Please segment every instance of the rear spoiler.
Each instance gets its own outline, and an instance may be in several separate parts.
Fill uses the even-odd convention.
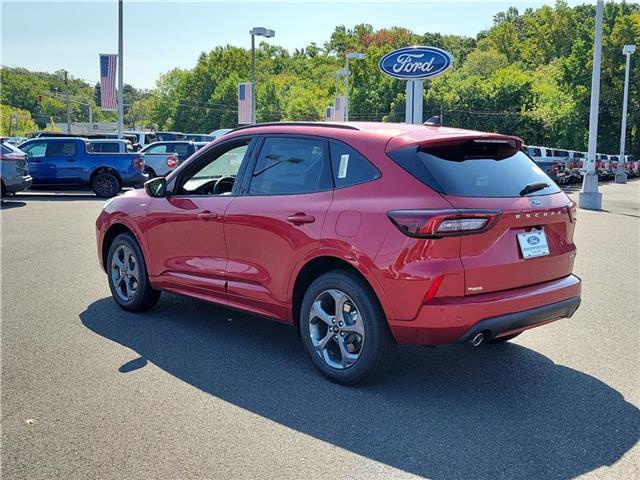
[[[519,137],[506,135],[475,132],[463,133],[455,133],[443,132],[443,135],[429,137],[422,139],[412,135],[400,135],[388,140],[386,152],[412,147],[420,148],[439,147],[464,143],[471,141],[479,143],[492,143],[497,144],[502,143],[507,144],[512,148],[519,151],[524,145],[524,141]]]

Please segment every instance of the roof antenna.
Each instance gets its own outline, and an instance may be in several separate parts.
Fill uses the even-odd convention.
[[[427,126],[431,126],[440,127],[441,125],[441,117],[439,116],[431,116],[423,125]]]

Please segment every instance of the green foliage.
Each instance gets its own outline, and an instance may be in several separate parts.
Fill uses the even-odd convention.
[[[2,104],[4,105],[0,105],[0,135],[5,136],[22,136],[37,129],[35,122],[32,120],[30,112],[25,110],[15,108]],[[12,118],[15,118],[15,122],[12,122]]]
[[[492,27],[473,38],[432,32],[416,33],[401,27],[374,29],[371,25],[337,26],[323,47],[313,44],[291,51],[264,41],[256,48],[257,99],[257,121],[320,120],[336,93],[344,94],[344,80],[336,81],[336,71],[345,68],[345,54],[350,51],[365,52],[365,59],[350,61],[350,120],[404,121],[405,83],[382,74],[378,68],[378,59],[395,48],[418,44],[439,47],[452,53],[455,65],[449,72],[425,83],[424,118],[443,113],[445,125],[520,135],[529,143],[581,150],[586,149],[590,97],[595,7],[591,5],[570,6],[564,1],[557,1],[555,5],[521,11],[513,6],[495,15]],[[201,53],[193,69],[174,69],[160,76],[155,89],[143,92],[125,84],[125,123],[130,126],[203,133],[237,126],[237,84],[251,79],[251,58],[248,50],[226,45]],[[605,8],[598,149],[611,154],[618,150],[624,71],[623,44],[640,44],[640,4],[608,2]],[[50,74],[2,67],[0,103],[29,111],[40,127],[65,117],[64,88],[61,72]],[[636,54],[633,62],[629,96],[628,145],[631,153],[640,154],[640,70]],[[86,121],[89,103],[95,107],[97,88],[77,79],[70,79],[73,121]],[[94,109],[94,119],[115,120],[115,114]]]

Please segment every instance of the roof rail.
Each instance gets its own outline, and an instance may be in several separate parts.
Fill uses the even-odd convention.
[[[294,121],[290,122],[270,122],[253,124],[241,126],[231,130],[229,133],[250,128],[254,128],[266,126],[308,126],[313,127],[334,128],[352,130],[359,130],[361,129],[353,125],[347,124],[336,123],[318,122],[297,122]]]

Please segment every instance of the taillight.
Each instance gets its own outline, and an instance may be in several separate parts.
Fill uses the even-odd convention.
[[[177,157],[170,156],[166,158],[167,166],[170,169],[174,169],[178,164],[178,160],[175,158]]]
[[[387,213],[388,217],[401,232],[408,236],[422,238],[438,238],[448,236],[475,234],[486,231],[493,225],[502,212],[497,210],[463,209],[458,210],[450,209],[445,210],[394,210]]]
[[[577,203],[571,200],[566,206],[569,216],[571,223],[575,223],[577,218]]]
[[[141,171],[143,170],[145,165],[143,157],[135,157],[133,161],[134,168]]]

